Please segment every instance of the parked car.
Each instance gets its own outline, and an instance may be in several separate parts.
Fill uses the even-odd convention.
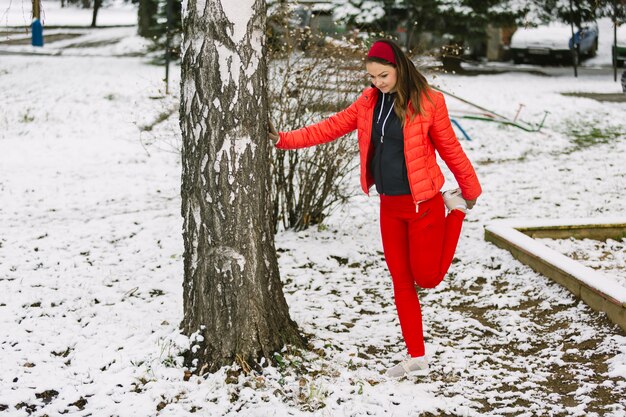
[[[622,25],[618,27],[616,32],[617,36],[616,41],[616,47],[612,48],[613,58],[616,59],[617,66],[623,66],[626,59],[626,24],[622,24]]]
[[[570,48],[578,44],[580,57],[588,57],[595,56],[598,46],[598,25],[594,22],[587,23],[571,37],[571,27],[563,23],[554,22],[546,25],[533,28],[519,28],[511,37],[510,52],[515,64],[520,64],[525,62],[540,63],[556,62],[561,63],[571,63],[575,56]]]

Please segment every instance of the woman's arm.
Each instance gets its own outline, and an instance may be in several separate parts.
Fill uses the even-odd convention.
[[[356,101],[347,108],[318,123],[297,130],[286,132],[279,132],[279,139],[275,146],[279,149],[295,149],[313,146],[332,141],[349,133],[357,128],[357,103]]]
[[[433,121],[429,130],[429,135],[436,149],[441,157],[452,172],[462,191],[463,197],[467,200],[474,200],[481,194],[482,190],[474,169],[461,146],[452,127],[443,94],[437,92],[433,94],[435,103],[435,107]]]

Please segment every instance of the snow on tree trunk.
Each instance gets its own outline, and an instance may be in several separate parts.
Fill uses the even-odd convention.
[[[272,358],[272,354],[287,344],[301,345],[303,341],[294,322],[290,318],[279,277],[270,211],[269,142],[267,138],[267,68],[265,54],[266,5],[264,0],[191,0],[184,11],[180,119],[183,138],[182,161],[182,215],[184,219],[184,316],[181,326],[185,334],[192,336],[197,346],[190,350],[186,361],[198,373],[211,372],[240,358],[251,364],[261,357]]]

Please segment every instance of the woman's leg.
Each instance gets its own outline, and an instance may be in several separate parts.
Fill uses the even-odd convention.
[[[409,223],[409,244],[410,248],[412,273],[416,283],[423,288],[434,288],[442,281],[452,262],[460,235],[465,214],[459,210],[452,210],[446,217],[443,200],[440,194],[423,203],[425,214]]]
[[[395,302],[403,335],[409,355],[414,357],[423,356],[425,352],[422,325],[421,311],[411,267],[409,247],[409,219],[415,210],[411,197],[399,196],[395,197],[381,196],[381,204],[380,223],[385,259],[392,277]]]

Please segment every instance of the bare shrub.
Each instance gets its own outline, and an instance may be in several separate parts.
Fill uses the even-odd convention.
[[[365,85],[363,76],[361,55],[363,48],[359,41],[338,40],[326,41],[307,30],[294,30],[282,35],[291,37],[280,44],[279,48],[271,51],[269,96],[272,119],[279,130],[287,131],[297,129],[318,121],[349,106],[357,97]],[[296,151],[286,151],[276,150],[272,168],[275,226],[302,230],[322,222],[332,209],[347,201],[351,194],[348,177],[352,175],[358,166],[358,147],[355,133],[330,143]],[[304,51],[300,50],[303,45],[307,46]]]

